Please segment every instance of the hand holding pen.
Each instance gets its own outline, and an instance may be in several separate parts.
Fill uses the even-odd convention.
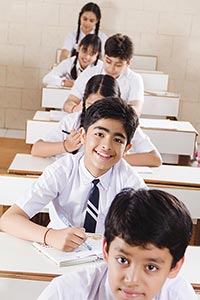
[[[70,153],[76,150],[79,150],[82,145],[81,140],[81,136],[79,132],[79,131],[74,128],[70,132],[63,130],[61,131],[65,134],[68,134],[67,138],[63,141],[63,144],[65,151]]]
[[[74,228],[71,223],[68,222],[68,221],[63,214],[60,214],[59,216],[62,221],[66,226],[70,228]],[[84,240],[83,244],[87,249],[91,251],[92,250],[92,246],[90,245],[85,241]]]

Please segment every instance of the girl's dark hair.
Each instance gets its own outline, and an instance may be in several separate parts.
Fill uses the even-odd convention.
[[[106,75],[98,74],[99,75],[95,75],[89,79],[86,85],[84,94],[83,99],[83,105],[81,117],[80,127],[84,126],[83,125],[85,115],[86,105],[86,101],[88,97],[92,94],[100,93],[98,94],[102,95],[102,98],[107,97],[120,97],[120,89],[118,84],[115,78],[111,77],[110,75]]]
[[[92,49],[93,54],[96,54],[98,51],[98,55],[95,62],[94,61],[94,65],[96,65],[101,54],[101,41],[99,37],[97,35],[93,34],[88,34],[82,39],[79,45],[79,49],[82,46],[84,51],[88,51],[87,50],[90,46]],[[77,71],[76,66],[78,59],[78,51],[76,54],[76,58],[75,58],[73,66],[71,70],[71,75],[74,80],[77,78]]]
[[[111,242],[117,237],[121,238],[128,244],[132,246],[139,246],[146,249],[150,243],[151,244],[160,249],[167,248],[173,257],[172,265],[172,269],[179,260],[183,257],[192,235],[192,228],[193,226],[190,214],[184,203],[180,201],[173,195],[161,190],[151,189],[140,189],[136,191],[131,188],[126,188],[116,195],[110,207],[105,220],[105,236],[108,249],[109,249]]]
[[[98,21],[96,24],[95,31],[95,33],[98,37],[98,34],[100,26],[101,12],[99,7],[96,3],[90,2],[86,4],[82,7],[82,8],[79,14],[78,23],[76,39],[76,43],[77,45],[79,41],[80,31],[80,27],[81,23],[80,19],[84,12],[93,12],[95,15]],[[71,57],[72,56],[76,55],[77,50],[74,48],[73,48],[71,53]]]

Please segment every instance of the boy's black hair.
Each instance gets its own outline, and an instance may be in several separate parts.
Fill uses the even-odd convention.
[[[116,79],[109,75],[105,75],[99,74],[91,77],[88,81],[85,88],[83,99],[83,106],[81,116],[81,122],[80,127],[84,126],[83,125],[85,115],[86,105],[86,101],[88,97],[92,94],[100,93],[99,94],[103,97],[101,98],[108,97],[120,97],[121,93],[120,94],[120,89]]]
[[[98,21],[96,24],[95,31],[95,35],[99,36],[98,35],[100,25],[101,15],[101,11],[99,7],[96,3],[90,2],[86,4],[82,7],[82,8],[79,14],[78,23],[76,38],[76,44],[78,45],[80,33],[80,29],[81,21],[80,22],[81,17],[84,12],[93,12],[95,15]],[[71,57],[72,56],[76,55],[77,50],[74,48],[73,48],[71,53]]]
[[[161,249],[164,248],[168,248],[173,258],[172,267],[173,268],[179,260],[183,257],[192,235],[192,222],[190,214],[185,205],[174,196],[164,191],[153,189],[146,190],[146,189],[135,190],[131,188],[121,190],[123,191],[116,195],[109,209],[105,222],[105,237],[107,242],[108,248],[115,237],[120,237],[129,245],[145,247],[151,244]]]
[[[134,50],[134,46],[131,39],[126,35],[123,35],[118,33],[110,37],[106,40],[105,47],[105,55],[109,56],[110,57],[116,57],[122,59],[120,60],[124,60],[128,61],[132,58]]]
[[[81,47],[83,47],[84,51],[87,51],[88,47],[91,47],[92,49],[93,54],[96,54],[98,51],[98,55],[95,62],[94,61],[94,65],[96,65],[100,56],[101,56],[101,41],[100,39],[97,35],[93,34],[88,34],[82,39],[79,45],[79,49]],[[76,52],[76,57],[74,61],[73,66],[71,70],[71,75],[74,80],[76,80],[77,76],[77,71],[76,67],[78,59],[78,52]]]
[[[122,100],[121,98],[113,97],[107,97],[97,101],[94,103],[86,110],[85,115],[83,126],[86,132],[90,126],[96,122],[101,119],[112,119],[121,121],[123,125],[125,131],[127,135],[127,144],[130,144],[130,142],[132,138],[139,123],[137,115],[133,108],[127,102]]]

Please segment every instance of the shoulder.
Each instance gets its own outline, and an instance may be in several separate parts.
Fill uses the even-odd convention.
[[[105,33],[101,32],[99,32],[98,35],[101,40],[105,41],[107,39],[107,35]]]
[[[170,299],[177,300],[186,300],[191,299],[191,300],[195,299],[195,294],[194,290],[189,282],[182,277],[182,276],[179,275],[175,278],[166,280],[159,295],[156,299],[159,300],[172,300]]]
[[[100,286],[102,279],[105,276],[107,268],[105,263],[104,265],[104,263],[99,266],[85,266],[77,269],[73,271],[61,276],[54,279],[50,285],[52,285],[53,286],[55,290],[60,291],[56,294],[59,294],[60,296],[59,300],[78,299],[90,299],[91,294],[94,294],[93,291],[98,291],[98,287]],[[79,287],[77,290],[77,283]]]
[[[79,119],[81,114],[80,112],[76,112],[74,113],[66,114],[59,123],[62,126],[69,128],[70,127],[71,129],[74,125],[74,123],[76,123]]]
[[[129,79],[136,80],[142,80],[142,76],[138,73],[133,70],[129,67],[128,66],[125,72],[125,77],[126,75]]]
[[[147,188],[146,184],[145,184],[143,179],[136,171],[133,166],[131,166],[122,158],[114,167],[114,175],[119,178],[122,182],[122,187],[130,187],[138,189],[141,188]]]

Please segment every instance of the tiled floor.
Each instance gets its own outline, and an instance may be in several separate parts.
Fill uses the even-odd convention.
[[[14,138],[19,139],[25,139],[25,130],[18,130],[6,129],[2,129],[1,127],[0,132],[0,137]]]

